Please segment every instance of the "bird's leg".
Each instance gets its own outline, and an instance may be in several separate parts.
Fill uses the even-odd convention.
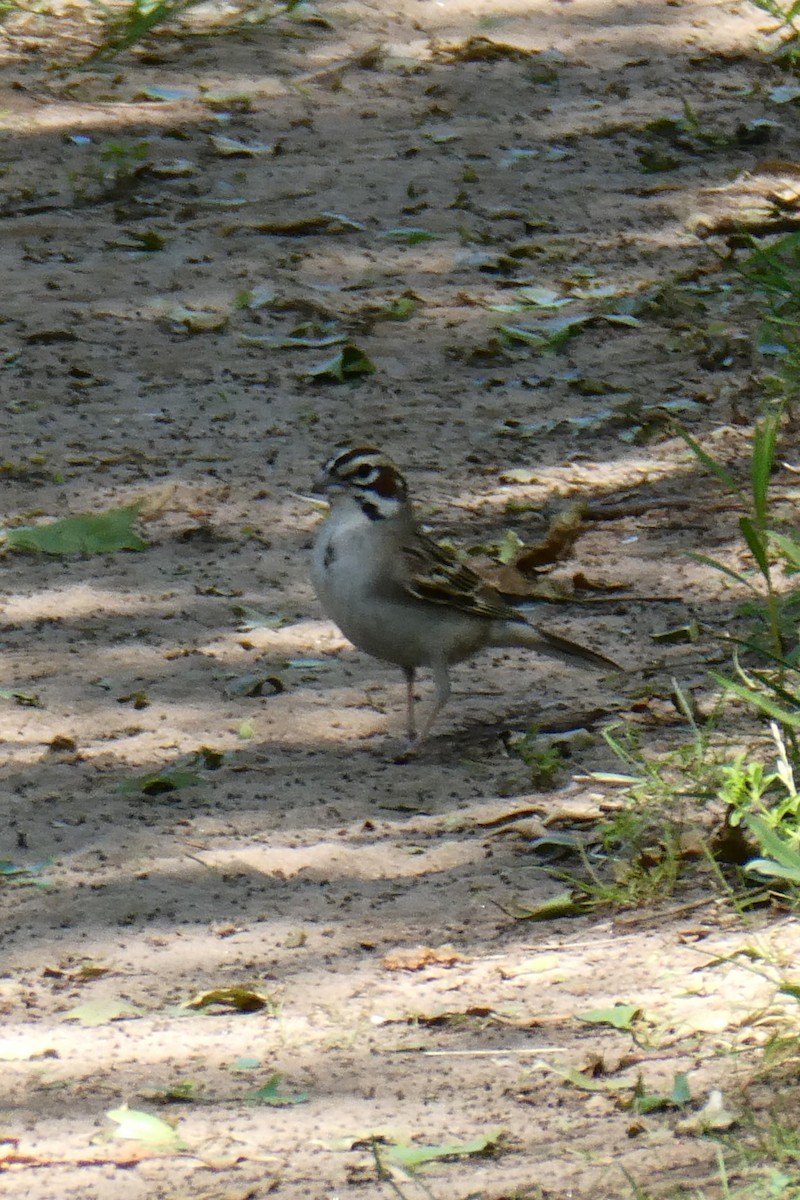
[[[413,668],[403,668],[406,684],[407,726],[407,732],[409,745],[413,744],[416,740],[415,703],[414,695],[415,669]]]
[[[432,706],[426,718],[416,741],[416,745],[421,744],[428,735],[437,717],[447,703],[451,691],[448,664],[442,661],[432,663],[435,691],[435,698]]]

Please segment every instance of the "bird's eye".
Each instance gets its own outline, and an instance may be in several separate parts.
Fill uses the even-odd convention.
[[[373,475],[373,469],[371,465],[367,463],[363,463],[354,471],[353,476],[356,479],[362,481],[366,481]]]

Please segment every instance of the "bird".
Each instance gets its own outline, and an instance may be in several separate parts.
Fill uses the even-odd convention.
[[[402,669],[406,685],[406,721],[409,749],[416,749],[424,740],[450,697],[450,667],[489,647],[525,647],[549,658],[616,671],[619,664],[601,654],[533,624],[523,613],[509,605],[495,588],[464,564],[453,552],[432,540],[419,525],[405,478],[390,457],[370,444],[339,447],[324,465],[312,489],[327,498],[330,508],[314,539],[311,558],[311,580],[323,610],[357,649]],[[417,670],[423,666],[432,670],[435,699],[418,731],[414,691]]]

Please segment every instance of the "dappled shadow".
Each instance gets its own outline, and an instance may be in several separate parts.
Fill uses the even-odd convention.
[[[508,901],[539,903],[560,888],[531,846],[548,819],[579,829],[618,801],[612,785],[571,777],[617,766],[596,730],[620,718],[658,749],[687,735],[671,696],[674,680],[701,700],[742,592],[685,554],[695,549],[746,568],[735,508],[671,431],[677,416],[743,481],[748,477],[749,428],[760,402],[753,311],[713,252],[685,231],[704,194],[766,155],[795,158],[799,133],[780,109],[765,150],[736,130],[777,114],[767,95],[781,71],[754,47],[755,17],[695,5],[573,3],[567,8],[522,4],[496,9],[319,7],[332,27],[257,28],[211,40],[162,37],[110,68],[47,73],[34,57],[0,77],[5,170],[0,180],[4,437],[0,462],[4,525],[145,500],[147,551],[64,562],[9,554],[3,560],[0,643],[2,700],[0,861],[47,866],[20,886],[0,884],[3,1030],[13,1036],[8,1128],[78,1155],[110,1106],[155,1104],[146,1089],[198,1077],[205,1104],[179,1108],[195,1140],[222,1126],[282,1159],[282,1196],[343,1192],[364,1180],[333,1166],[320,1140],[401,1123],[427,1141],[510,1127],[514,1152],[494,1162],[449,1168],[448,1194],[618,1194],[576,1157],[604,1155],[650,1178],[713,1163],[706,1141],[638,1125],[599,1088],[589,1105],[524,1058],[527,1050],[594,1074],[645,1073],[647,1090],[669,1094],[676,1072],[691,1071],[694,1097],[725,1081],[741,1011],[699,1038],[681,1006],[724,1007],[734,993],[712,973],[737,946],[701,877],[684,920],[657,913],[652,929],[601,914],[521,924]],[[618,677],[552,669],[522,652],[494,653],[454,671],[455,694],[426,750],[411,762],[395,762],[403,699],[398,672],[354,653],[322,617],[307,579],[307,553],[319,515],[300,497],[333,445],[353,437],[383,444],[405,470],[433,531],[492,557],[507,529],[534,543],[555,511],[577,497],[589,504],[588,528],[556,575],[589,580],[575,603],[542,605],[541,620],[623,661]],[[535,725],[550,731],[582,726],[553,794],[539,794],[508,736]],[[198,990],[246,982],[278,997],[279,1015],[180,1018],[170,1007]],[[250,1109],[230,1064],[252,1053],[312,1094],[308,1108]],[[681,115],[684,99],[719,139],[707,149],[672,147],[673,169],[646,171],[653,119]],[[654,1057],[640,1040],[575,1023],[574,1014],[622,1000],[653,1009],[665,1039]],[[115,1200],[200,1191],[188,1165],[111,1174]],[[204,746],[225,756],[197,766],[200,782],[167,795],[119,791],[135,777],[173,766]],[[70,1007],[104,995],[128,997],[145,1015],[92,1031],[64,1022]],[[307,372],[338,351],[345,335],[377,368],[361,381],[312,380]],[[390,949],[452,942],[465,961],[410,973],[383,963]],[[589,318],[539,349],[501,330],[568,314]],[[264,1190],[263,1165],[226,1172],[225,1188]],[[654,640],[694,619],[706,632],[699,644]],[[525,286],[558,307],[507,311]],[[63,1174],[49,1194],[85,1196],[86,1178]],[[791,510],[793,476],[781,467],[773,490]],[[767,1011],[770,995],[744,992],[743,1012]],[[715,941],[702,982],[694,942]],[[79,975],[85,959],[110,968],[98,979]],[[263,696],[245,695],[247,676],[266,679]],[[22,1196],[23,1174],[6,1173],[10,1197]],[[561,813],[565,798],[583,798],[586,812]]]

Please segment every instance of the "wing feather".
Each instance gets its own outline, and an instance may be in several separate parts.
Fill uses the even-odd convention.
[[[492,586],[483,580],[449,550],[439,545],[419,531],[403,545],[404,564],[407,570],[406,587],[417,598],[431,603],[447,605],[463,612],[488,619],[513,620],[525,623],[525,618],[502,599]]]

